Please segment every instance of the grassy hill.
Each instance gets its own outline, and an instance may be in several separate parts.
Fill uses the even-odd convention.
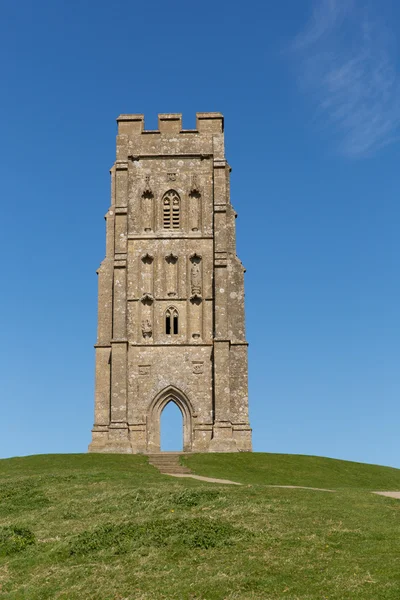
[[[315,457],[263,454],[195,455],[184,459],[195,473],[242,482],[243,486],[226,486],[164,476],[148,465],[146,457],[119,455],[48,455],[0,460],[0,598],[18,600],[62,599],[67,600],[253,600],[358,600],[400,600],[400,501],[371,494],[371,490],[400,490],[400,470]],[[335,489],[334,493],[310,490],[267,487],[282,484]]]

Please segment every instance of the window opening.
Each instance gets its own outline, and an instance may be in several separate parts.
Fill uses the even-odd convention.
[[[180,198],[176,191],[170,190],[164,195],[163,202],[163,225],[164,229],[180,229]]]
[[[173,307],[167,309],[165,317],[165,333],[168,335],[178,335],[179,331],[179,317],[177,309]]]

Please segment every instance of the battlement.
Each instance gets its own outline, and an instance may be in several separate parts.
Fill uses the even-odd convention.
[[[144,114],[122,114],[117,118],[118,130],[118,134],[134,135],[145,134],[173,134],[182,133],[205,134],[216,134],[224,132],[224,118],[221,112],[204,112],[200,113],[196,113],[196,129],[182,129],[182,113],[174,113],[158,114],[158,130],[146,130],[144,124]]]

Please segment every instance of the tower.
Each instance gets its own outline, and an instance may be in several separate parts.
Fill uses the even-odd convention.
[[[235,212],[230,202],[229,176],[230,168],[225,158],[223,116],[219,113],[196,113],[196,130],[182,130],[181,114],[159,114],[157,131],[144,130],[144,115],[121,115],[117,120],[118,126],[116,162],[111,170],[111,206],[106,215],[106,256],[98,271],[98,335],[96,347],[95,421],[89,451],[147,453],[160,451],[160,418],[163,408],[171,401],[175,402],[183,416],[183,451],[251,451],[251,431],[248,418],[247,365],[244,306],[244,268],[236,255]]]

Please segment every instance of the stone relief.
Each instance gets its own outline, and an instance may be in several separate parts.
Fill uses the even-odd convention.
[[[151,366],[149,365],[139,365],[139,375],[148,376],[150,375],[151,371]]]
[[[193,361],[192,366],[193,364],[193,373],[196,374],[203,374],[204,370],[204,363],[199,361]]]
[[[142,326],[142,332],[143,338],[151,338],[152,336],[152,327],[151,323],[149,319],[144,319],[143,318],[141,328]]]
[[[202,296],[202,277],[200,265],[201,260],[201,256],[196,253],[193,253],[190,258],[192,264],[191,269],[190,275],[191,293],[191,300],[200,300]]]
[[[168,264],[174,264],[177,262],[178,258],[178,256],[174,254],[171,251],[171,253],[165,256],[165,258]]]
[[[153,257],[147,251],[147,254],[144,254],[142,257],[142,261],[147,265],[151,265],[151,264],[153,261]]]
[[[202,290],[202,286],[201,273],[200,268],[198,263],[194,263],[191,268],[191,289],[192,295],[196,294],[201,296]]]
[[[142,256],[142,259],[143,263],[147,264],[151,264],[153,261],[153,256],[148,253],[146,253],[146,254]]]
[[[146,175],[145,178],[145,186],[143,191],[143,195],[145,195],[145,194],[153,196],[153,194],[152,190],[150,186],[150,175]]]
[[[153,303],[154,299],[153,295],[149,293],[146,293],[142,295],[141,300],[143,304],[150,305]]]
[[[198,183],[197,174],[193,174],[192,176],[191,183],[190,194],[193,195],[200,195],[200,188]]]

